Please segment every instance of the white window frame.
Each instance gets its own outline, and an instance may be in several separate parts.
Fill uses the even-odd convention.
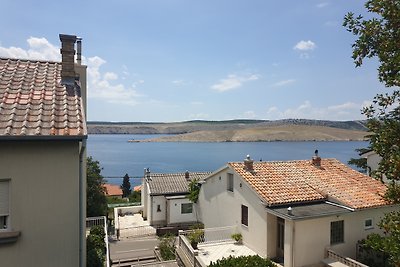
[[[234,192],[234,175],[231,173],[227,173],[227,191],[232,192]]]
[[[364,220],[364,228],[365,230],[374,229],[374,220],[372,218],[368,218]],[[368,220],[369,221],[372,223],[369,225],[367,225]]]
[[[8,231],[11,229],[10,224],[10,190],[11,184],[10,179],[0,179],[0,218],[1,216],[4,223],[1,223],[4,225],[0,225],[0,231]]]
[[[193,212],[193,203],[181,203],[181,214],[192,214]],[[191,209],[190,208],[190,212],[186,212],[187,207],[186,209],[185,207],[185,213],[184,210],[184,205],[186,206],[190,205]]]

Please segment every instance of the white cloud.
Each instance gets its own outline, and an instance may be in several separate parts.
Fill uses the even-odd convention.
[[[247,111],[246,110],[243,114],[243,118],[248,119],[253,119],[257,117],[255,112],[251,110]]]
[[[210,117],[209,114],[203,113],[199,113],[195,114],[191,114],[189,115],[189,119],[193,120],[194,119],[208,119]]]
[[[282,87],[293,83],[296,81],[293,79],[286,79],[288,80],[283,80],[275,83],[271,86],[278,87]]]
[[[118,82],[118,74],[111,72],[101,73],[101,67],[107,62],[99,56],[97,56],[87,58],[83,57],[82,60],[88,66],[87,70],[88,82],[88,97],[93,98],[99,98],[111,103],[116,103],[120,104],[133,105],[137,103],[136,99],[141,96],[135,91],[133,87],[127,87],[123,84]],[[60,48],[52,44],[45,38],[31,37],[27,39],[28,49],[25,49],[17,47],[4,47],[0,46],[0,56],[14,58],[19,58],[37,60],[61,61]],[[137,82],[140,84],[144,82],[142,79]],[[111,83],[112,80],[116,83]]]
[[[241,76],[234,74],[229,74],[227,78],[219,80],[219,82],[211,86],[211,89],[216,90],[220,92],[223,92],[231,90],[242,86],[245,82],[257,80],[259,79],[259,75],[254,74],[250,74],[245,76]]]
[[[294,50],[307,51],[311,51],[315,49],[316,48],[316,44],[310,40],[306,41],[302,40],[296,44],[293,48]]]
[[[333,120],[345,120],[362,119],[366,119],[361,113],[362,107],[368,102],[364,102],[360,104],[356,103],[350,102],[324,107],[314,107],[310,101],[305,101],[298,106],[293,108],[289,108],[285,110],[281,110],[275,106],[268,108],[267,113],[267,119],[285,119],[289,118],[298,119],[310,119]]]
[[[329,5],[331,3],[326,2],[322,2],[316,5],[318,8],[323,8]]]
[[[106,72],[104,75],[104,79],[107,80],[116,80],[118,79],[118,75],[113,72]]]
[[[57,47],[48,42],[47,39],[43,38],[29,37],[27,41],[29,48],[26,50],[22,48],[14,47],[12,46],[8,48],[4,47],[0,47],[0,56],[12,58],[30,59],[39,60],[43,60],[60,61],[61,57],[59,47]]]

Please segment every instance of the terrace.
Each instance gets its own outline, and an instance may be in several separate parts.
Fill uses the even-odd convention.
[[[217,260],[231,256],[237,257],[242,256],[256,255],[258,254],[243,244],[236,244],[231,235],[238,232],[237,231],[235,226],[228,226],[230,227],[213,228],[203,229],[204,233],[202,236],[197,249],[193,249],[188,237],[193,230],[183,231],[179,231],[177,252],[177,256],[185,266],[206,267],[212,262],[216,262]]]

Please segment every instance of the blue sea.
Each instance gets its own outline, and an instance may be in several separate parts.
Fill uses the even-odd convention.
[[[314,155],[314,151],[318,148],[321,158],[335,158],[346,164],[350,158],[359,157],[355,149],[368,147],[368,142],[363,141],[323,142],[236,142],[210,143],[202,142],[198,143],[182,142],[155,142],[131,143],[127,141],[133,138],[134,140],[158,137],[154,135],[136,135],[109,134],[105,135],[89,135],[87,143],[87,154],[100,162],[102,168],[102,174],[109,183],[121,184],[123,175],[128,174],[131,178],[131,185],[139,184],[145,168],[149,168],[151,172],[159,172],[168,173],[189,171],[193,172],[217,170],[228,162],[241,161],[249,154],[253,160],[271,161],[309,159]]]

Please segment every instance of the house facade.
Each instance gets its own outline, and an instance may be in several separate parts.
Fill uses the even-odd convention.
[[[354,170],[334,159],[323,159],[316,156],[311,160],[303,160],[280,162],[254,162],[248,157],[242,162],[229,163],[206,178],[200,190],[199,203],[199,218],[207,228],[235,226],[237,232],[241,233],[245,245],[262,256],[271,258],[287,267],[318,266],[325,257],[326,250],[330,249],[343,256],[355,258],[357,240],[365,238],[368,234],[382,232],[376,225],[384,213],[399,208],[388,205],[382,198],[387,186]]]
[[[149,221],[150,225],[155,226],[161,226],[185,224],[189,224],[197,222],[197,209],[195,204],[188,199],[188,190],[190,182],[196,179],[200,181],[202,180],[210,174],[210,172],[174,173],[151,173],[147,168],[143,179],[141,195],[141,200],[143,207],[143,218]]]
[[[86,155],[85,151],[87,134],[85,117],[86,67],[74,61],[76,41],[81,42],[76,36],[60,35],[62,62],[57,62],[4,58],[0,58],[0,225],[0,252],[1,266],[85,266],[86,260],[85,224],[86,216]],[[80,59],[80,49],[78,49],[78,59]]]

